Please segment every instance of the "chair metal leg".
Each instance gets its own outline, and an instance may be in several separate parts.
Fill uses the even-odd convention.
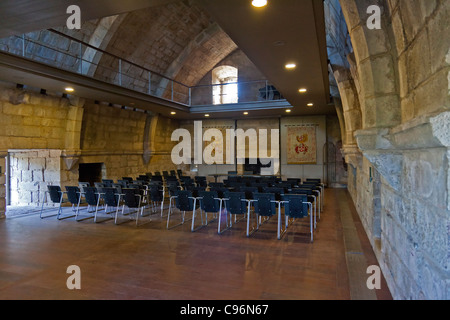
[[[94,217],[94,222],[97,223],[105,222],[113,219],[113,217],[108,217],[99,221],[97,221],[97,215],[99,210],[100,196],[97,203],[95,214]],[[109,213],[107,211],[108,205],[105,205],[104,211],[106,215],[107,214]]]
[[[230,228],[230,226],[228,220],[228,214],[225,202],[225,210],[226,224],[226,228],[222,230],[221,229],[222,211],[224,200],[225,199],[218,199],[220,202],[219,208],[218,225],[218,234],[221,234]],[[231,217],[230,215],[230,219],[231,221]]]
[[[43,196],[41,210],[40,214],[40,218],[43,219],[56,216],[59,214],[55,213],[57,214],[46,215],[48,216],[43,216],[44,204],[45,203],[47,202],[48,196],[47,197],[48,191],[45,191]]]

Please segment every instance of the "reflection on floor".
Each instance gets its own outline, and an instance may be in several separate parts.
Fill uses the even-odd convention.
[[[157,214],[151,216],[151,222],[137,228],[131,223],[116,225],[111,221],[96,224],[91,220],[76,222],[73,218],[59,221],[54,217],[41,220],[35,206],[32,213],[26,208],[17,209],[16,214],[0,221],[0,299],[97,299],[236,300],[263,299],[267,300],[380,299],[392,299],[383,279],[382,289],[368,292],[366,267],[377,262],[367,240],[363,235],[348,193],[342,189],[326,189],[325,206],[315,234],[314,243],[310,243],[309,220],[296,221],[281,241],[276,239],[276,218],[274,217],[249,238],[245,236],[246,224],[243,220],[222,235],[218,235],[216,221],[194,233],[190,232],[190,223],[171,230],[166,230],[166,219]],[[66,285],[67,268],[72,265],[79,266],[81,271],[81,290],[69,290]],[[347,248],[349,243],[359,243],[357,259],[349,256],[349,249],[355,255],[354,248]],[[350,235],[347,222],[354,219]]]

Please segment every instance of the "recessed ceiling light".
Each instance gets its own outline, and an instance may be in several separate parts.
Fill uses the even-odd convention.
[[[253,0],[252,3],[252,4],[254,7],[258,7],[258,8],[266,6],[268,1],[266,0]]]
[[[314,104],[312,103],[308,103],[307,106],[310,107],[314,106]]]
[[[209,114],[205,114],[205,117],[209,117],[210,115]]]
[[[292,110],[288,109],[287,108],[286,113],[290,113],[291,111]]]
[[[176,115],[176,112],[171,112],[171,115]]]
[[[285,68],[289,70],[295,69],[296,68],[296,64],[294,63],[289,63],[285,65]]]
[[[74,92],[74,88],[70,87],[66,87],[65,90],[67,92]]]
[[[306,93],[307,91],[307,89],[306,88],[303,88],[299,89],[299,92],[302,93]]]

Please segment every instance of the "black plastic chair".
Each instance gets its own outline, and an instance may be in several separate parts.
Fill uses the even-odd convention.
[[[72,206],[72,211],[76,213],[75,214],[67,216],[62,216],[62,210],[61,206],[58,212],[57,218],[58,220],[62,220],[67,219],[72,217],[76,217],[80,209],[81,199],[81,192],[79,187],[71,186],[66,186],[65,188],[67,197]]]
[[[81,221],[93,218],[96,220],[96,216],[99,206],[100,197],[99,196],[97,192],[96,188],[90,187],[84,187],[84,188],[82,192],[80,192],[80,200],[82,195],[85,199],[87,205],[87,209],[86,209],[88,213],[95,213],[92,215],[87,217],[79,218],[80,209],[78,207],[76,215],[76,221]]]
[[[278,239],[280,240],[286,232],[289,225],[288,221],[290,217],[293,221],[307,217],[308,217],[308,209],[309,207],[310,226],[311,242],[313,242],[313,237],[314,231],[313,222],[312,203],[308,201],[307,195],[292,194],[288,194],[283,196],[284,211],[285,217],[285,227],[283,231],[281,228],[281,212],[279,208],[278,219]]]
[[[200,203],[200,207],[205,213],[206,226],[207,224],[215,220],[208,221],[208,213],[219,214],[217,232],[219,234],[223,233],[224,230],[221,229],[222,215],[222,210],[225,206],[225,212],[227,224],[227,229],[229,225],[228,218],[228,214],[226,210],[226,205],[224,205],[225,198],[221,198],[217,192],[213,191],[200,191],[199,194]]]
[[[110,214],[116,212],[118,208],[120,205],[120,195],[117,189],[115,188],[103,188],[102,192],[98,193],[101,198],[103,202],[105,214]],[[115,210],[113,211],[108,211],[108,207],[115,208]],[[109,220],[111,219],[106,219]]]
[[[186,212],[189,212],[194,210],[194,198],[192,197],[192,193],[191,191],[183,190],[178,190],[173,198],[175,202],[175,206],[181,213],[181,223],[173,226],[170,226],[170,218],[172,214],[172,210],[169,210],[167,222],[167,229],[172,229],[179,226],[183,225],[186,221],[185,218]]]
[[[161,212],[161,217],[163,217],[163,213],[164,205],[165,194],[164,187],[160,185],[150,185],[147,187],[146,194],[148,199],[148,203],[151,207],[152,212],[156,212],[156,209],[159,205]]]
[[[231,214],[235,214],[235,223],[236,221],[236,216],[243,214],[245,219],[247,216],[247,228],[246,233],[248,237],[250,235],[249,224],[251,213],[252,203],[257,200],[251,199],[247,199],[245,192],[229,192],[224,195],[227,199],[227,206]]]
[[[253,232],[257,231],[262,223],[261,220],[262,217],[265,217],[265,221],[268,221],[272,216],[276,214],[276,202],[274,193],[258,193],[254,195],[254,202],[253,204],[254,208],[254,212],[256,216],[256,227],[254,227],[252,231],[249,230],[250,222],[249,216],[247,222],[247,236],[250,236]]]
[[[131,214],[135,213],[136,226],[138,226],[139,215],[141,215],[143,211],[143,207],[141,206],[142,200],[142,196],[140,193],[139,189],[123,188],[121,196],[123,200],[122,211],[122,216],[125,216],[125,207],[129,208],[128,209],[127,215],[131,215]],[[115,224],[119,224],[118,217],[119,207],[116,211]]]
[[[197,187],[202,187],[206,188],[207,186],[207,181],[205,176],[196,176],[194,179],[195,183]]]
[[[51,217],[58,216],[60,211],[62,210],[62,205],[64,201],[64,193],[66,193],[62,191],[60,186],[49,186],[51,185],[47,186],[47,191],[45,191],[42,202],[41,210],[40,214],[40,218],[43,219]],[[55,204],[59,204],[58,213],[44,216],[43,214],[44,208],[44,204],[49,201],[48,200],[49,196],[51,201]]]
[[[317,197],[315,194],[313,189],[308,187],[301,187],[299,188],[294,188],[288,193],[291,194],[302,194],[307,195],[308,199],[308,202],[310,202],[314,205],[314,209],[315,225],[317,222],[316,223],[317,215]],[[319,211],[319,221],[320,219],[320,209]]]
[[[304,181],[302,185],[298,187],[308,188],[312,189],[316,195],[317,198],[319,203],[319,212],[323,211],[324,197],[324,188],[323,184],[321,184],[319,179],[315,180],[316,181],[308,180]]]

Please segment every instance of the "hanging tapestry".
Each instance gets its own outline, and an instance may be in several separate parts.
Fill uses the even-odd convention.
[[[316,126],[302,126],[298,127],[287,127],[287,164],[316,164],[317,162],[316,130]]]

